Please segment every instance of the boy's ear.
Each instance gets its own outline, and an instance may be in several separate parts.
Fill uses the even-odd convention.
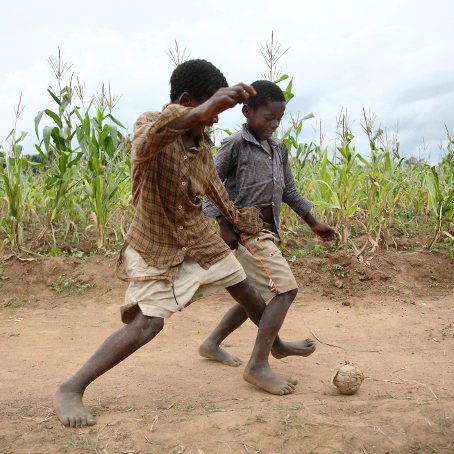
[[[249,106],[247,104],[243,104],[242,111],[243,115],[247,118],[249,118],[251,110]]]
[[[182,92],[177,99],[177,103],[185,107],[194,107],[193,105],[195,100],[194,100],[193,96],[186,92]]]

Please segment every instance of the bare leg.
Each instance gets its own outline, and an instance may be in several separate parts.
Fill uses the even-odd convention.
[[[221,321],[215,329],[199,348],[199,354],[204,357],[220,361],[224,364],[235,367],[240,365],[241,361],[236,357],[228,353],[219,346],[225,338],[242,325],[248,317],[246,312],[240,304],[236,304],[225,314]],[[277,334],[270,353],[277,359],[281,359],[288,356],[308,356],[316,350],[315,341],[311,339],[293,342],[283,342],[280,338]],[[278,304],[288,305],[288,299],[291,299],[290,304],[296,295],[294,292],[287,292],[276,296],[271,300]]]
[[[268,360],[271,348],[282,325],[290,305],[296,295],[296,291],[288,292],[288,296],[284,301],[277,304],[272,300],[267,306],[256,289],[247,278],[245,280],[227,289],[233,298],[243,306],[248,316],[259,328],[253,352],[244,372],[243,376],[246,381],[273,394],[288,394],[294,391],[297,380],[284,377],[277,374],[271,370]]]
[[[60,421],[66,426],[75,427],[90,426],[96,424],[93,416],[89,414],[83,405],[82,400],[85,389],[90,383],[129,356],[151,340],[160,332],[164,324],[162,318],[144,316],[139,309],[134,321],[109,336],[100,347],[77,373],[62,384],[55,392],[53,397],[55,410]]]
[[[241,361],[236,357],[230,354],[220,347],[221,342],[230,334],[244,323],[248,318],[247,313],[240,304],[235,304],[224,316],[218,325],[210,335],[200,346],[198,351],[200,355],[206,358],[217,360],[224,364],[234,367],[241,365]]]

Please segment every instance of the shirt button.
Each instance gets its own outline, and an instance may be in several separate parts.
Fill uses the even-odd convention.
[[[273,158],[269,157],[269,161],[270,160]]]
[[[183,208],[182,205],[179,205],[178,208],[180,210]]]
[[[179,226],[179,230],[183,230],[184,227],[181,225]]]
[[[187,155],[184,155],[183,158],[185,161],[187,159]]]
[[[183,253],[186,252],[187,248],[186,250],[186,247],[182,247],[182,251]]]
[[[184,180],[182,183],[182,186],[185,186],[186,184],[186,183]]]

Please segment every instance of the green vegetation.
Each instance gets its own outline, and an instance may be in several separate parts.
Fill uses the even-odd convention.
[[[50,287],[50,288],[57,293],[60,293],[65,290],[67,295],[72,295],[76,289],[78,294],[82,295],[90,288],[91,288],[97,284],[83,284],[75,282],[72,277],[65,277],[65,274],[63,272],[57,279]]]
[[[18,307],[22,306],[22,302],[21,298],[20,298],[16,296],[8,298],[7,298],[3,305],[3,307]]]
[[[119,133],[125,127],[111,114],[119,98],[103,86],[101,92],[85,103],[85,86],[75,77],[69,75],[70,65],[63,61],[60,54],[48,60],[56,83],[47,89],[53,109],[46,108],[37,113],[35,120],[36,148],[38,155],[23,155],[22,143],[28,133],[17,131],[17,120],[22,110],[20,98],[15,112],[14,127],[0,147],[0,258],[10,248],[15,254],[26,253],[58,256],[71,255],[80,259],[93,252],[111,253],[112,245],[116,250],[133,215],[130,174],[130,138]],[[421,233],[429,235],[429,240],[419,246],[435,252],[444,248],[454,262],[452,227],[454,214],[454,137],[447,128],[442,148],[445,156],[438,165],[432,166],[417,158],[403,159],[396,133],[389,139],[386,130],[374,126],[376,118],[364,112],[362,127],[370,149],[358,152],[354,146],[355,136],[351,129],[352,121],[342,111],[337,123],[337,138],[332,149],[324,146],[321,126],[316,126],[317,143],[300,141],[304,123],[314,117],[312,113],[301,118],[292,118],[290,128],[277,134],[287,145],[296,184],[300,193],[316,203],[313,213],[320,220],[334,226],[341,234],[341,241],[331,246],[332,252],[352,251],[360,258],[367,260],[378,250],[379,242],[386,246],[395,246],[395,236],[411,238]],[[293,79],[279,70],[275,63],[284,54],[273,40],[262,48],[268,70],[263,76],[279,84],[286,81],[283,88],[287,101],[291,107]],[[295,233],[304,223],[283,203],[281,214],[281,231]],[[324,246],[317,245],[311,250],[297,249],[292,253],[299,258],[309,254],[319,257],[325,250]],[[90,230],[96,238],[89,252],[77,244]],[[71,285],[62,275],[52,288],[57,292]],[[354,239],[359,236],[366,238],[359,247]],[[52,124],[40,128],[43,118]],[[70,239],[78,248],[66,246]],[[416,245],[401,246],[409,251]],[[414,266],[423,265],[415,258]],[[0,272],[1,282],[7,278]],[[24,225],[29,236],[24,237]],[[335,268],[337,275],[343,271]]]

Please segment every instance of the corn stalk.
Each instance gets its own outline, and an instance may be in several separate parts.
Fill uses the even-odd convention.
[[[1,255],[3,255],[6,243],[10,243],[12,252],[18,253],[24,250],[23,243],[23,200],[28,190],[28,182],[24,175],[22,170],[28,163],[22,156],[22,146],[21,142],[25,139],[27,132],[22,131],[19,137],[16,136],[17,126],[17,121],[23,109],[21,106],[22,95],[21,93],[17,107],[15,110],[15,123],[14,127],[6,138],[9,143],[7,149],[0,145],[0,188],[2,192],[2,198],[7,206],[7,215],[2,217],[0,223],[2,231],[6,233],[7,239],[0,243],[0,247]]]
[[[130,161],[126,159],[122,160],[124,143],[122,135],[117,131],[117,126],[124,127],[110,113],[105,115],[105,109],[102,105],[98,105],[95,117],[89,118],[90,106],[83,116],[76,110],[80,123],[77,127],[77,137],[84,154],[84,166],[80,171],[81,178],[90,216],[94,223],[86,227],[88,228],[94,227],[96,231],[98,253],[109,249],[109,242],[107,238],[108,227],[119,205],[119,200],[116,196],[123,182],[130,175]],[[75,205],[86,224],[88,220],[85,212],[79,204]],[[114,123],[103,124],[108,117]]]

